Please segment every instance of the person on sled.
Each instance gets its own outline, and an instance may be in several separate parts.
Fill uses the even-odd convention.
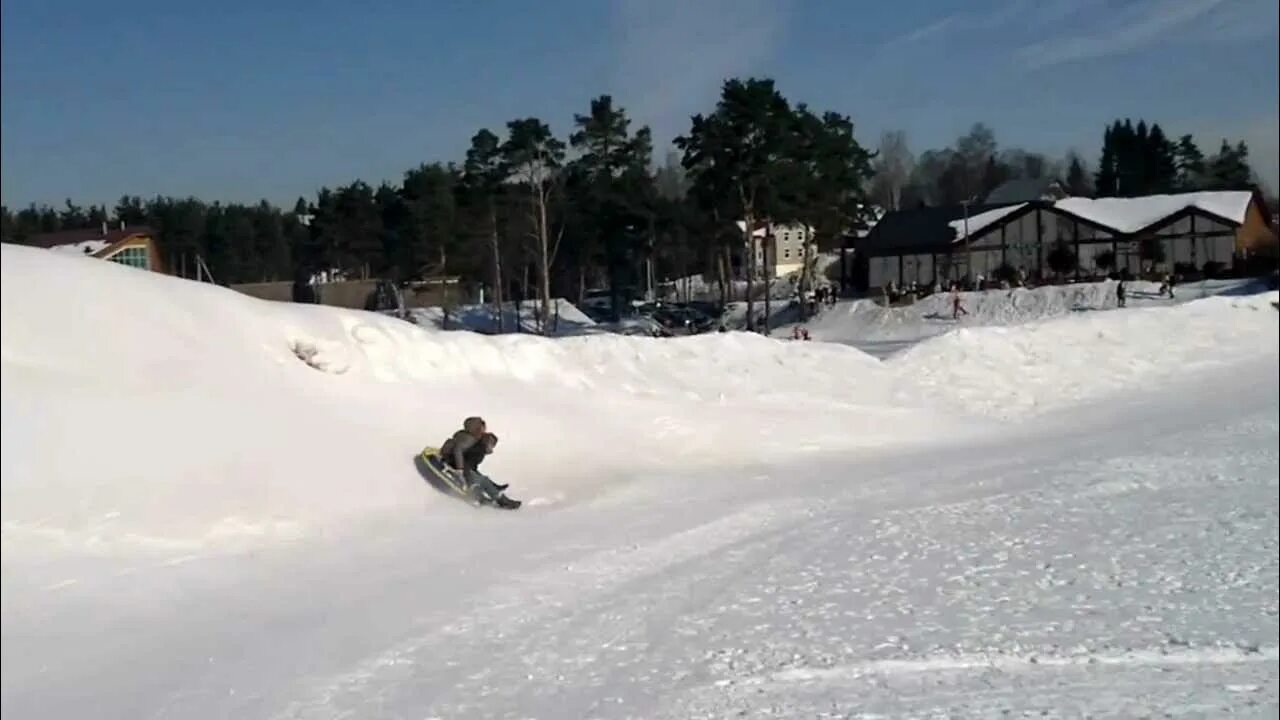
[[[464,420],[463,427],[444,443],[440,451],[441,459],[463,478],[468,492],[476,499],[487,499],[500,507],[507,508],[518,507],[520,503],[505,496],[504,492],[508,485],[496,483],[477,469],[485,457],[493,452],[498,440],[497,435],[487,432],[486,422],[480,417],[469,417]]]

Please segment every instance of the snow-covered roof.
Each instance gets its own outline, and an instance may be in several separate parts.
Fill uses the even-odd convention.
[[[784,230],[807,229],[810,234],[814,232],[813,228],[800,223],[778,223],[771,226],[775,231]],[[753,237],[765,237],[766,233],[766,226],[760,226],[753,233]],[[739,220],[734,222],[739,231],[744,231],[746,226],[744,221]]]
[[[105,248],[111,243],[103,240],[90,240],[81,242],[54,246],[48,249],[62,253],[91,256]]]
[[[1194,207],[1236,223],[1243,223],[1253,196],[1249,191],[1208,191],[1201,192],[1122,198],[1100,198],[1094,199],[1079,197],[1066,198],[1055,202],[1054,207],[1058,209],[1123,233],[1132,233],[1189,207]]]
[[[1007,216],[1025,207],[1028,203],[1020,203],[995,209],[968,217],[967,222],[963,217],[948,223],[954,229],[956,240],[963,240],[965,236],[966,224],[970,236],[978,234],[987,227]]]

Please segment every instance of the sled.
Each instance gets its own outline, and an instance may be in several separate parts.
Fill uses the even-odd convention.
[[[481,493],[473,494],[469,492],[462,478],[457,471],[445,463],[437,447],[425,447],[415,459],[420,472],[429,484],[441,491],[454,496],[476,507],[486,506],[502,509],[517,509],[520,501],[511,501],[518,504],[510,508],[503,508],[487,498]]]

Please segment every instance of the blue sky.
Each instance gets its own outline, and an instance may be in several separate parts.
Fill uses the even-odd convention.
[[[789,99],[851,115],[863,144],[874,145],[884,129],[905,129],[915,152],[948,144],[976,120],[992,125],[1001,144],[1060,155],[1073,147],[1095,162],[1104,124],[1117,115],[1159,120],[1169,134],[1194,133],[1209,151],[1224,137],[1249,141],[1255,167],[1273,189],[1278,185],[1277,3],[1273,0],[864,0],[423,0],[419,2],[241,1],[206,3],[141,0],[4,0],[0,22],[0,196],[11,207],[33,202],[113,203],[123,193],[189,195],[236,202],[266,198],[280,203],[358,178],[377,184],[423,161],[460,159],[474,130],[530,114],[543,118],[562,136],[594,95],[609,93],[639,121],[651,125],[660,148],[687,128],[689,114],[710,109],[724,77],[774,76]]]

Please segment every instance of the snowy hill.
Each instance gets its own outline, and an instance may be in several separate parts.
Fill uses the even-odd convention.
[[[935,293],[911,305],[886,308],[876,298],[839,303],[805,324],[814,339],[857,345],[881,343],[910,343],[962,327],[1014,325],[1061,316],[1076,312],[1116,308],[1116,284],[1112,281],[959,293],[967,314],[957,321],[952,318],[950,293]],[[1210,280],[1177,287],[1174,300],[1158,295],[1158,283],[1139,281],[1127,283],[1130,307],[1164,306],[1221,294],[1236,294],[1256,284],[1253,280]],[[789,328],[779,328],[775,335],[789,335]]]
[[[469,413],[486,416],[504,443],[494,467],[519,467],[527,491],[552,500],[596,491],[580,484],[601,473],[631,474],[676,462],[686,467],[721,464],[748,438],[757,459],[793,450],[797,443],[831,448],[865,446],[892,437],[884,421],[902,412],[890,406],[878,363],[855,350],[835,346],[799,348],[746,334],[706,336],[668,342],[617,336],[561,339],[432,331],[374,313],[261,301],[208,285],[7,245],[3,249],[4,445],[28,450],[4,453],[5,553],[36,537],[68,543],[173,542],[300,532],[304,525],[377,509],[423,504],[422,488],[405,464],[422,445],[440,443]],[[849,415],[837,428],[805,429],[809,412],[834,408]],[[842,396],[806,400],[815,383],[844,385]]]
[[[8,245],[2,259],[5,446],[27,449],[4,454],[5,553],[32,539],[108,546],[115,542],[191,542],[296,533],[340,517],[424,502],[422,489],[405,470],[406,459],[425,444],[438,444],[469,413],[486,416],[504,442],[494,467],[519,467],[524,488],[547,502],[596,495],[602,473],[629,477],[676,463],[684,467],[724,465],[749,446],[752,459],[767,460],[810,447],[828,452],[956,437],[969,413],[1002,419],[1087,400],[1249,351],[1276,329],[1264,296],[1205,301],[1174,310],[1070,318],[1018,328],[962,330],[930,341],[884,364],[852,348],[832,344],[781,342],[739,332],[668,340],[610,336],[557,339],[432,331],[373,313],[256,300],[224,289]],[[1068,295],[1031,291],[1014,311],[1041,315],[1068,305]],[[949,408],[927,413],[927,424],[905,434],[897,426],[914,408]],[[975,293],[971,312],[980,319],[1004,311],[1003,302],[986,303]],[[1106,285],[1082,286],[1083,302],[1102,303]]]
[[[496,332],[496,316],[491,305],[463,305],[449,310],[447,314],[444,308],[436,307],[409,309],[414,321],[420,325],[440,329],[463,329],[479,332]],[[570,334],[597,325],[594,321],[570,302],[562,298],[554,298],[552,302],[552,318],[551,325],[555,334]],[[538,302],[526,302],[517,307],[516,303],[508,302],[503,305],[503,327],[508,333],[515,329],[518,315],[520,331],[530,333],[538,332],[537,314],[540,308]]]
[[[797,343],[735,332],[665,340],[604,335],[553,339],[437,331],[372,313],[273,302],[100,261],[5,245],[0,256],[0,510],[3,534],[3,712],[6,717],[597,717],[606,718],[885,716],[1275,714],[1280,708],[1276,479],[1280,474],[1280,337],[1273,291],[1108,312],[1071,312],[1075,303],[1106,305],[1106,286],[1076,288],[1086,296],[1027,295],[1011,315],[975,296],[968,309],[993,324],[935,331],[930,322],[852,308],[823,316],[831,333],[873,331],[923,341],[883,362],[841,343]],[[470,413],[485,416],[502,441],[485,468],[529,503],[515,514],[473,509],[433,492],[415,473],[411,458],[425,444],[438,444]]]

